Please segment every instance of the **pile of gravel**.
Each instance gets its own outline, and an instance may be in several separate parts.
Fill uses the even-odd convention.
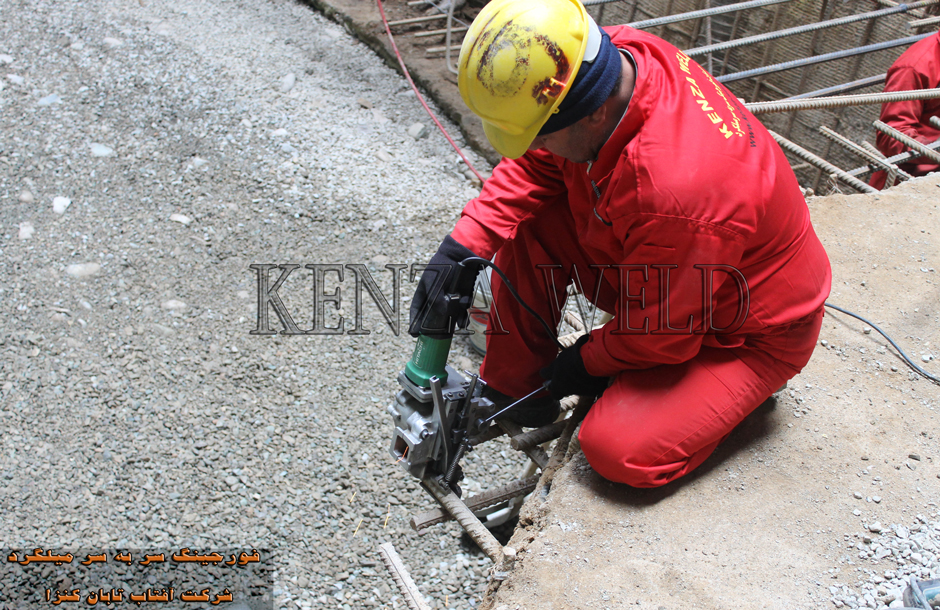
[[[484,589],[489,560],[460,545],[460,529],[451,522],[420,538],[406,525],[412,514],[432,508],[432,501],[388,455],[392,424],[384,409],[398,388],[395,379],[415,344],[409,336],[394,334],[366,295],[362,325],[371,334],[291,337],[251,335],[256,316],[254,263],[361,263],[369,269],[388,299],[393,293],[388,263],[424,264],[477,190],[442,136],[411,127],[429,121],[405,81],[336,25],[293,1],[9,0],[0,21],[0,264],[2,274],[0,335],[0,545],[9,549],[92,550],[268,549],[274,569],[276,608],[402,608],[375,549],[391,540],[434,607],[472,608]],[[471,490],[496,486],[517,475],[523,461],[500,440],[467,460]],[[315,317],[309,270],[299,269],[279,291],[300,327],[310,328]],[[323,326],[355,328],[354,276],[347,268],[343,279],[327,273],[326,293],[342,288],[342,307],[326,301]],[[461,340],[452,350],[452,364],[472,370],[480,362]],[[413,286],[406,273],[397,307],[405,319]],[[65,585],[55,570],[49,571],[49,586]]]
[[[879,568],[869,568],[862,570],[870,577],[852,588],[847,585],[831,585],[829,589],[832,596],[831,600],[836,607],[881,609],[903,607],[902,596],[904,589],[910,585],[912,577],[918,580],[928,580],[940,577],[940,522],[918,514],[915,523],[909,526],[897,524],[884,526],[879,522],[868,524],[866,533],[846,535],[846,542],[858,550],[858,558],[864,561],[879,564]],[[884,569],[886,563],[891,567]]]

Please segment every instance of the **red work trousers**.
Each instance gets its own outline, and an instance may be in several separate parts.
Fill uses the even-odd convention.
[[[609,480],[637,487],[661,486],[697,468],[747,415],[804,367],[813,352],[823,319],[823,308],[792,323],[747,336],[742,346],[730,348],[704,347],[688,362],[621,371],[593,406],[580,428],[579,439],[583,452],[594,469]],[[596,263],[579,244],[568,207],[555,205],[540,211],[538,216],[520,226],[516,236],[500,249],[495,260],[527,303],[551,324],[559,318],[558,304],[563,305],[571,266],[577,267],[584,292],[606,311],[615,311],[616,289],[604,279],[598,290],[591,264]],[[494,389],[511,396],[524,396],[542,383],[538,372],[558,355],[556,345],[536,319],[519,305],[503,282],[493,274],[493,298],[486,355],[480,374]],[[562,265],[555,272],[555,297],[546,296],[546,282],[538,265]]]

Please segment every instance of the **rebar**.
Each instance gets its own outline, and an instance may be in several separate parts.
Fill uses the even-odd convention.
[[[384,562],[407,605],[410,610],[430,610],[430,606],[426,602],[405,567],[403,562],[391,543],[385,543],[379,546],[380,554]]]
[[[520,496],[526,495],[535,489],[539,476],[535,475],[514,481],[502,486],[467,498],[465,504],[468,509],[473,512],[479,511]],[[428,527],[447,521],[453,518],[450,514],[442,509],[434,509],[413,516],[410,522],[411,527],[420,534]]]
[[[432,478],[424,478],[422,485],[460,525],[494,563],[499,563],[503,558],[502,547],[495,537],[450,489],[443,489]]]
[[[801,99],[805,99],[845,93],[885,82],[886,78],[886,72],[882,74],[861,79],[793,96],[788,97],[777,101],[787,101]]]
[[[782,148],[831,175],[835,175],[844,182],[860,192],[871,193],[877,193],[878,191],[844,171],[826,161],[789,140],[772,131],[768,130],[770,134],[778,143]]]
[[[864,148],[873,154],[877,158],[886,161],[886,157],[873,145],[867,141],[863,140],[861,144],[863,148]],[[897,172],[887,172],[886,185],[893,185],[897,177]],[[889,164],[893,168],[898,166]]]
[[[873,104],[881,104],[891,102],[931,99],[940,98],[940,88],[919,90],[869,94],[862,94],[798,100],[783,100],[768,102],[757,102],[744,104],[753,115],[800,110],[818,109]]]
[[[627,25],[636,29],[642,29],[689,20],[712,16],[725,13],[734,12],[792,1],[793,0],[751,0],[751,1],[722,6],[661,17],[652,19],[629,23]]]
[[[428,22],[446,18],[447,17],[446,13],[412,18],[388,22],[389,27],[404,25],[409,25]]]
[[[899,5],[899,3],[892,0],[874,0],[878,3],[884,6],[889,7],[894,7]],[[922,9],[917,9],[911,12],[913,16],[920,18],[924,17],[925,13]]]
[[[875,120],[872,124],[877,130],[895,139],[920,154],[917,156],[923,156],[937,163],[940,163],[940,153],[929,148],[923,144],[879,120]]]
[[[412,36],[415,38],[430,37],[442,35],[446,35],[447,29],[443,29],[431,30],[425,31],[417,32]],[[466,27],[455,27],[457,28],[452,28],[452,32],[458,33],[465,32],[470,28]]]
[[[934,16],[908,22],[908,27],[913,28],[930,25],[934,25],[940,23],[940,16]]]
[[[921,156],[920,152],[914,151],[908,151],[889,157],[884,161],[893,164],[898,164],[903,163],[911,159]],[[848,174],[852,176],[860,175],[871,171],[870,167],[866,165],[861,167],[855,168],[846,172]],[[937,149],[940,145],[940,140],[936,141],[926,145],[931,150]]]
[[[493,424],[476,436],[471,438],[470,441],[471,446],[477,446],[484,443],[499,437],[505,434],[505,431],[497,425]]]
[[[819,127],[821,133],[832,141],[840,145],[869,163],[877,166],[881,169],[887,172],[890,184],[894,183],[893,177],[900,176],[907,181],[913,176],[891,164],[887,163],[882,156],[876,155],[862,146],[824,126]]]
[[[513,449],[521,451],[558,438],[562,433],[566,425],[566,420],[562,420],[557,422],[511,437],[510,444]]]
[[[923,34],[877,43],[840,51],[790,61],[724,75],[716,78],[720,82],[725,83],[806,66],[860,55],[901,46],[909,45],[929,36],[935,35],[935,32]]]
[[[548,462],[549,457],[545,451],[540,447],[536,445],[522,450],[539,468],[544,469]],[[511,438],[522,434],[522,429],[519,425],[507,420],[497,420],[496,422]]]
[[[938,129],[940,129],[940,117],[935,116],[931,116],[928,120],[929,124],[934,127]]]
[[[896,7],[888,8],[800,26],[742,38],[695,48],[684,51],[687,55],[694,57],[718,51],[750,45],[786,37],[870,19],[876,19],[888,15],[906,12],[910,10],[934,4],[940,0],[924,0],[910,4],[902,4]]]

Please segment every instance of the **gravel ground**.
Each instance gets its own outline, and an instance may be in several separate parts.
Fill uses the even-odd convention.
[[[917,515],[915,522],[909,526],[898,524],[886,526],[877,521],[867,525],[867,531],[845,536],[847,548],[857,548],[859,560],[875,562],[887,560],[895,564],[894,569],[863,568],[869,578],[858,583],[856,587],[830,585],[831,600],[836,608],[890,608],[903,607],[902,596],[904,589],[910,585],[912,576],[919,581],[940,578],[940,521],[932,521],[923,515]]]
[[[425,263],[475,190],[446,141],[436,131],[417,139],[408,133],[415,123],[431,124],[403,79],[333,23],[292,1],[198,0],[181,4],[167,0],[6,0],[0,25],[0,260],[4,314],[0,322],[0,546],[16,549],[269,549],[274,560],[276,608],[402,608],[375,550],[382,541],[392,541],[435,607],[469,608],[479,599],[490,562],[460,545],[460,531],[453,523],[419,539],[406,524],[412,513],[430,508],[431,501],[387,455],[391,424],[385,410],[414,340],[394,333],[366,296],[362,335],[283,337],[250,335],[256,314],[254,263],[363,263],[387,296],[393,293],[388,263]],[[498,485],[513,475],[523,462],[506,447],[496,444],[468,460],[469,490]],[[311,272],[300,268],[279,291],[301,328],[312,326]],[[348,269],[342,282],[328,273],[324,290],[343,289],[342,307],[326,301],[324,325],[354,327],[355,278]],[[471,370],[479,363],[463,340],[455,344],[452,362]],[[413,285],[405,274],[399,303],[404,320]]]

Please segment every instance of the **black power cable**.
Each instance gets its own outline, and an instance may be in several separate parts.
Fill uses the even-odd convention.
[[[935,383],[940,384],[940,378],[931,374],[912,361],[904,351],[898,346],[896,342],[876,325],[863,317],[852,312],[826,302],[825,306],[855,318],[869,325],[880,334],[894,347],[906,364],[922,376]]]
[[[539,321],[551,339],[555,342],[559,349],[564,349],[564,346],[557,339],[556,332],[552,330],[549,324],[521,298],[516,290],[505,274],[493,262],[481,257],[469,257],[462,260],[459,264],[464,267],[468,262],[477,263],[492,268],[500,277],[513,296],[522,307]]]

